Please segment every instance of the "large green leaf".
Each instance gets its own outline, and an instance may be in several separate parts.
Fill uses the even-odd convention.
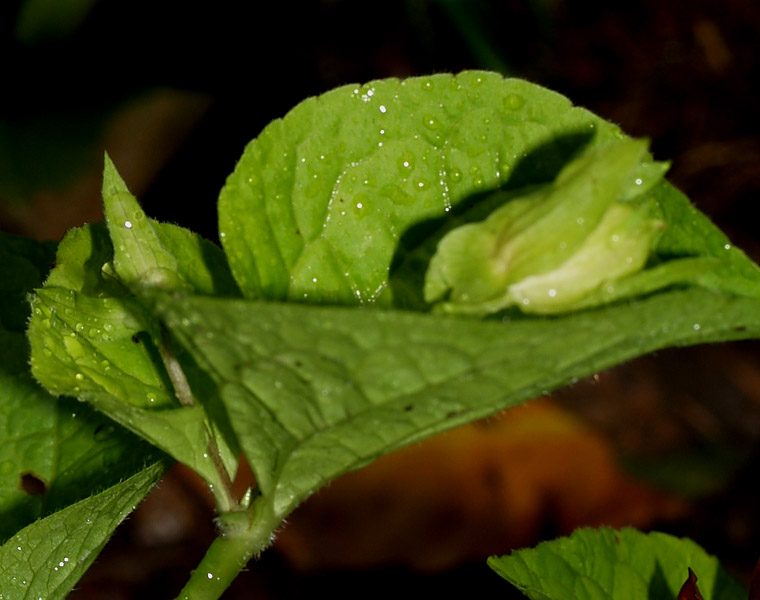
[[[408,312],[175,296],[168,298],[161,308],[169,328],[216,380],[233,425],[263,493],[271,497],[276,513],[284,516],[306,496],[336,476],[407,443],[500,410],[630,358],[666,346],[751,337],[760,335],[760,301],[695,288],[658,294],[638,300],[555,318],[481,321]]]
[[[696,574],[700,591],[705,600],[744,600],[747,592],[720,565],[717,559],[709,555],[694,542],[660,533],[645,534],[632,529],[614,530],[604,528],[578,530],[569,537],[543,543],[532,549],[520,550],[506,556],[489,558],[489,565],[532,600],[625,600],[646,598],[650,600],[673,600],[686,580],[689,568]]]
[[[34,523],[21,530],[0,547],[1,597],[11,599],[43,598],[50,600],[65,598],[97,556],[116,527],[136,506],[157,482],[164,471],[164,464],[155,463],[123,481]]]
[[[301,103],[282,118],[271,123],[247,148],[219,196],[220,235],[234,275],[246,298],[324,304],[374,303],[387,307],[428,309],[423,297],[423,279],[443,235],[464,223],[481,220],[502,205],[515,204],[538,187],[548,186],[555,198],[577,206],[556,214],[584,216],[584,187],[554,179],[584,147],[602,149],[625,137],[618,128],[543,87],[491,73],[468,72],[403,80],[389,79],[342,87]],[[695,284],[745,294],[759,293],[757,268],[666,182],[659,182],[665,165],[645,159],[617,184],[621,200],[637,199],[664,228],[643,272],[610,283],[601,282],[596,290],[573,304],[576,309],[643,294],[672,285]],[[546,241],[533,243],[531,253],[566,239],[575,222],[554,226]],[[594,187],[594,168],[606,169],[604,149],[585,178]],[[474,264],[472,279],[484,269]]]
[[[414,225],[460,211],[473,194],[501,187],[510,189],[550,181],[573,153],[593,138],[595,143],[608,142],[620,136],[618,128],[577,107],[560,95],[524,81],[484,72],[465,72],[456,76],[440,75],[403,80],[389,79],[345,86],[302,102],[282,119],[272,122],[248,147],[221,194],[219,202],[220,236],[234,274],[246,297],[329,303],[392,302],[387,273],[401,243],[414,243],[401,237]]]

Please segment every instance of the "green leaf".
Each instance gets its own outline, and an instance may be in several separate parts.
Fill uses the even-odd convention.
[[[123,502],[135,504],[148,492],[163,470],[158,451],[74,399],[52,397],[34,381],[29,370],[29,344],[24,333],[30,310],[26,295],[41,284],[53,260],[55,246],[0,234],[0,423],[0,544],[0,570],[4,597],[64,597],[128,511]],[[136,473],[142,473],[139,485],[121,483]],[[65,564],[55,571],[54,559]],[[92,496],[110,487],[110,494]]]
[[[40,517],[81,499],[132,474],[157,456],[153,449],[88,408],[70,399],[50,397],[33,379],[29,370],[29,346],[24,333],[30,310],[26,295],[36,286],[40,285],[53,260],[55,247],[0,233],[0,403],[0,540],[4,540],[15,531]]]
[[[219,248],[185,229],[148,220],[107,159],[104,177],[104,198],[108,223],[71,230],[60,244],[55,269],[33,300],[34,311],[28,333],[32,348],[32,372],[50,392],[74,396],[88,403],[198,472],[212,485],[220,486],[218,470],[209,454],[209,437],[214,438],[227,471],[234,472],[240,454],[226,416],[207,377],[181,354],[173,359],[196,392],[202,394],[203,404],[181,406],[163,359],[170,343],[149,307],[154,289],[188,289],[200,293],[236,295],[238,291]]]
[[[74,504],[26,527],[9,539],[0,549],[0,572],[2,576],[2,596],[6,598],[43,598],[50,600],[65,598],[96,557],[120,522],[129,514],[158,481],[164,471],[164,464],[156,463],[98,494]]]
[[[603,284],[613,285],[616,280],[641,270],[648,258],[655,236],[664,224],[652,216],[654,209],[648,201],[633,203],[622,200],[638,176],[646,148],[643,141],[626,140],[592,148],[567,164],[553,183],[509,199],[482,222],[466,224],[447,233],[438,244],[425,278],[425,301],[442,302],[435,307],[466,314],[490,314],[514,305],[526,312],[546,314],[569,311]]]
[[[542,87],[488,73],[466,72],[458,75],[375,81],[362,86],[345,86],[301,103],[282,119],[272,122],[247,148],[219,197],[220,236],[236,280],[247,298],[275,303],[218,302],[177,296],[159,308],[171,329],[201,365],[210,370],[263,493],[271,497],[276,514],[287,514],[300,500],[333,477],[410,441],[491,413],[631,357],[665,346],[755,336],[760,312],[760,270],[662,177],[666,165],[648,160],[645,143],[627,140],[617,128]],[[446,234],[482,220],[495,219],[494,243],[510,242],[525,261],[513,284],[543,274],[507,304],[529,302],[557,318],[535,318],[507,308],[498,296],[486,312],[500,311],[501,321],[448,320],[428,312],[422,276],[428,268],[439,278],[427,300],[444,298],[452,286],[445,268],[436,273],[436,247],[450,252],[445,261],[469,289],[483,284],[485,304],[510,281],[496,278],[480,262],[492,255],[471,237],[446,249]],[[417,309],[422,315],[351,308],[329,312],[295,304],[367,305]],[[560,283],[565,297],[559,305],[538,295],[550,296]],[[551,246],[564,239],[566,248]]]
[[[247,148],[219,197],[220,236],[233,272],[246,297],[337,304],[379,302],[386,306],[397,300],[388,286],[390,264],[404,257],[404,246],[419,243],[407,233],[416,226],[466,209],[473,193],[503,188],[512,189],[551,181],[571,156],[591,140],[598,145],[618,139],[619,129],[584,110],[572,106],[566,98],[530,83],[485,72],[465,72],[455,76],[441,75],[403,80],[389,79],[341,87],[298,104],[285,118],[272,122]]]
[[[488,565],[533,600],[615,600],[647,598],[651,600],[673,600],[686,580],[689,567],[697,575],[699,588],[705,600],[744,600],[746,592],[720,565],[717,559],[709,555],[694,542],[660,533],[645,534],[628,528],[619,531],[603,528],[599,529],[582,529],[565,538],[539,544],[536,548],[517,551],[507,556],[489,558]]]
[[[757,268],[675,189],[661,178],[668,165],[647,160],[640,142],[627,141],[617,127],[575,106],[562,96],[526,82],[482,71],[402,80],[389,79],[342,87],[301,103],[282,119],[272,122],[247,148],[221,193],[219,203],[220,236],[235,277],[247,298],[325,304],[374,304],[426,311],[447,292],[446,275],[433,258],[440,242],[460,280],[491,291],[505,282],[492,280],[489,267],[473,259],[484,237],[465,236],[446,251],[445,235],[472,222],[493,219],[501,209],[527,266],[555,267],[540,280],[529,279],[510,302],[529,302],[537,312],[558,312],[591,307],[677,285],[696,285],[748,295],[760,294],[760,277]],[[612,198],[635,209],[628,218],[609,219],[573,260],[558,266],[557,259],[579,243],[588,231]],[[559,206],[533,233],[523,232],[525,219],[536,221],[535,209],[523,214],[530,198],[549,195],[543,207]],[[504,309],[504,300],[491,298],[485,311],[475,303],[475,313]],[[568,246],[561,252],[550,244],[561,238]],[[423,295],[425,271],[430,277],[427,300]],[[625,243],[610,243],[616,233]],[[605,183],[600,183],[600,169],[605,169]],[[648,242],[658,235],[650,254]],[[610,251],[597,252],[599,246],[610,246]]]
[[[437,432],[485,416],[625,360],[667,346],[752,337],[760,334],[760,301],[692,288],[657,294],[638,300],[555,318],[480,321],[418,313],[190,297],[170,295],[159,306],[169,328],[216,381],[242,448],[255,472],[262,493],[270,497],[277,515],[284,516],[308,495],[344,471],[355,469],[389,451]]]

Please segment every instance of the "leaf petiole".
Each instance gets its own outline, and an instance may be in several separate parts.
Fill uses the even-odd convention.
[[[207,442],[207,451],[218,477],[219,486],[209,485],[210,489],[214,497],[217,509],[222,514],[232,511],[239,504],[230,475],[224,465],[216,440],[210,428],[206,424],[205,431]],[[158,349],[180,404],[185,407],[192,407],[198,405],[183,369],[173,350],[168,331],[162,327],[161,338]]]

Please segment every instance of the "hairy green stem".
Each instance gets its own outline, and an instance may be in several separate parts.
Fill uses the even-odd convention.
[[[237,506],[238,500],[235,494],[232,480],[222,461],[218,446],[210,428],[206,425],[207,450],[217,472],[219,485],[213,485],[212,490],[217,508],[221,514],[232,510]],[[166,329],[162,328],[159,351],[180,404],[186,407],[195,406],[197,402],[182,367],[173,350],[170,338]]]
[[[222,533],[214,540],[203,558],[178,596],[176,600],[215,600],[219,598],[252,557],[264,550],[272,541],[274,532],[282,520],[275,516],[269,503],[259,495],[247,513],[231,513],[219,516],[222,523]]]

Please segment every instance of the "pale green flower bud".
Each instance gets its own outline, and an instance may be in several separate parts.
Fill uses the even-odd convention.
[[[440,309],[449,312],[481,315],[488,314],[516,305],[526,312],[555,313],[571,310],[585,297],[603,285],[641,270],[646,262],[655,238],[664,224],[651,216],[649,203],[636,202],[643,196],[637,189],[645,191],[660,179],[666,167],[659,163],[643,162],[647,147],[645,141],[627,140],[587,151],[566,166],[553,183],[509,200],[482,222],[468,224],[451,231],[441,241],[427,271],[424,291],[426,302],[438,302]]]

